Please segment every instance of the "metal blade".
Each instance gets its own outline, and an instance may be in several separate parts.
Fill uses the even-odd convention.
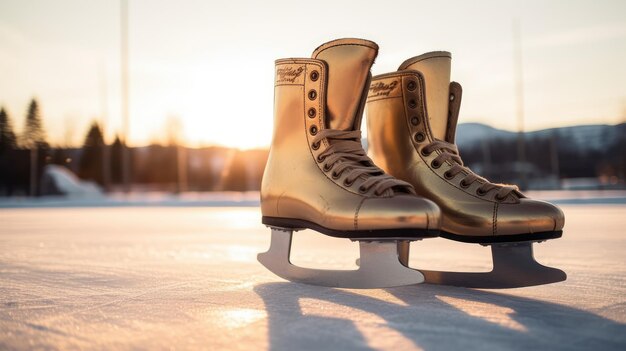
[[[397,241],[377,242],[359,241],[360,249],[360,264],[357,270],[336,270],[316,269],[299,267],[292,264],[289,259],[293,232],[289,230],[278,229],[272,228],[270,249],[266,252],[258,255],[258,261],[275,274],[289,281],[329,287],[352,288],[381,288],[417,284],[424,281],[424,276],[418,271],[408,268],[401,263],[398,256]]]
[[[494,289],[513,288],[548,284],[566,280],[567,276],[562,270],[542,265],[534,259],[532,242],[518,243],[496,244],[491,245],[493,268],[491,272],[456,272],[421,270],[425,277],[425,282],[430,284],[447,285],[472,288],[481,288]],[[401,256],[401,261],[408,262],[408,247],[408,243],[399,243],[399,253],[406,252],[406,258]]]

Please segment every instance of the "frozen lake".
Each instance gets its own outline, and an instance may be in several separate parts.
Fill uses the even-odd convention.
[[[260,211],[255,207],[197,207],[19,208],[0,210],[0,349],[66,348],[109,349],[239,349],[316,350],[320,349],[527,350],[626,350],[626,205],[564,205],[566,225],[563,239],[535,245],[537,261],[567,271],[568,280],[558,284],[509,290],[480,290],[426,285],[374,290],[351,290],[316,287],[285,282],[256,262],[256,253],[267,250],[270,231],[260,224]],[[490,265],[489,250],[478,245],[455,243],[440,238],[412,244],[411,266],[435,269],[487,271]],[[295,233],[294,262],[311,267],[352,267],[358,251],[357,244],[307,231]]]

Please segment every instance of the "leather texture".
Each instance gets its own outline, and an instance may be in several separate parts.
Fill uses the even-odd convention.
[[[327,127],[334,129],[347,130],[359,129],[354,123],[358,120],[360,124],[362,113],[360,98],[363,94],[363,88],[369,87],[370,69],[378,53],[378,44],[367,40],[353,39],[333,41],[322,45],[314,51],[312,57],[327,62],[328,74],[326,108],[327,113],[326,118]]]
[[[423,54],[406,60],[400,65],[399,70],[413,70],[421,72],[425,80],[426,89],[428,93],[426,97],[426,106],[428,106],[428,115],[431,131],[434,137],[443,141],[447,130],[449,92],[451,65],[451,53],[443,51],[436,51]]]
[[[478,188],[486,181],[480,179],[464,187],[461,181],[468,173],[464,171],[452,177],[447,172],[454,164],[449,160],[440,165],[432,163],[441,151],[425,153],[424,147],[439,138],[454,143],[462,90],[460,84],[447,81],[448,89],[441,89],[442,80],[448,79],[449,73],[436,78],[436,98],[429,99],[430,89],[434,85],[427,82],[431,78],[432,70],[426,75],[419,71],[404,68],[418,66],[409,58],[400,71],[376,76],[372,79],[366,108],[367,114],[369,155],[377,165],[390,174],[413,185],[417,194],[434,201],[442,210],[442,236],[445,232],[459,235],[476,237],[518,235],[558,231],[564,227],[564,216],[561,210],[550,203],[528,199],[518,191],[513,191],[503,199],[497,199],[495,188],[482,195]],[[441,91],[448,91],[452,94],[443,99],[439,96]],[[417,57],[438,57],[442,56],[438,52]],[[446,112],[442,113],[442,106],[432,104],[443,104]],[[445,124],[446,130],[440,130]]]
[[[331,145],[325,138],[317,146],[313,141],[314,135],[327,128],[347,130],[353,130],[360,125],[363,107],[369,85],[370,69],[377,54],[378,47],[375,43],[359,39],[341,39],[324,44],[316,49],[311,59],[299,58],[276,60],[276,66],[273,139],[262,182],[261,195],[261,209],[264,217],[290,218],[308,221],[327,228],[346,231],[386,229],[438,229],[440,224],[440,211],[433,202],[408,193],[412,191],[394,192],[378,195],[371,189],[365,192],[360,190],[360,185],[366,180],[366,176],[359,177],[351,184],[346,183],[346,174],[336,175],[318,156]]]

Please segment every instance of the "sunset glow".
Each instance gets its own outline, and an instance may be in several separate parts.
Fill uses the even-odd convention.
[[[524,69],[524,104],[527,130],[578,124],[619,123],[626,119],[626,92],[622,83],[626,75],[626,24],[623,19],[624,2],[616,1],[597,6],[590,2],[533,2],[521,4],[506,2],[456,3],[452,5],[406,1],[393,6],[381,3],[363,6],[358,2],[331,3],[335,10],[314,28],[300,25],[301,16],[293,16],[294,6],[292,2],[220,3],[193,1],[177,4],[165,1],[129,0],[130,143],[136,146],[168,140],[168,121],[180,120],[182,141],[188,146],[221,145],[243,148],[268,147],[271,138],[273,98],[273,60],[283,57],[307,57],[316,44],[339,37],[364,37],[378,42],[381,50],[372,72],[376,74],[395,69],[405,58],[432,50],[447,50],[453,53],[453,78],[464,85],[461,122],[479,122],[510,130],[516,130],[512,26],[514,19],[520,20]],[[59,145],[80,145],[91,121],[97,119],[104,122],[108,142],[122,130],[120,100],[120,6],[118,2],[65,0],[51,2],[34,0],[23,2],[0,1],[0,105],[6,107],[19,133],[29,100],[33,97],[39,98],[46,130],[51,143]],[[414,13],[429,13],[418,20],[412,17]],[[395,18],[394,26],[387,23],[392,13]]]

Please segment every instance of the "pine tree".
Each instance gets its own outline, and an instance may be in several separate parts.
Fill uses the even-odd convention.
[[[122,155],[124,146],[118,134],[111,146],[110,156],[111,172],[111,179],[113,183],[118,184],[122,183],[123,178],[122,173]]]
[[[4,108],[0,108],[0,154],[8,150],[16,149],[16,138],[15,134],[13,130],[12,124],[10,119]]]
[[[102,174],[102,147],[104,143],[103,135],[100,127],[97,122],[93,122],[90,127],[85,139],[83,146],[83,151],[80,159],[79,168],[79,176],[84,179],[88,179],[96,181],[101,184],[103,183]]]
[[[28,109],[25,128],[22,137],[22,146],[27,149],[37,148],[40,149],[47,149],[49,145],[46,141],[45,131],[42,124],[42,120],[40,114],[39,105],[36,99],[32,99]]]
[[[83,146],[84,148],[89,147],[101,147],[104,143],[103,135],[100,127],[98,123],[94,121],[90,126],[89,130],[86,136]]]

